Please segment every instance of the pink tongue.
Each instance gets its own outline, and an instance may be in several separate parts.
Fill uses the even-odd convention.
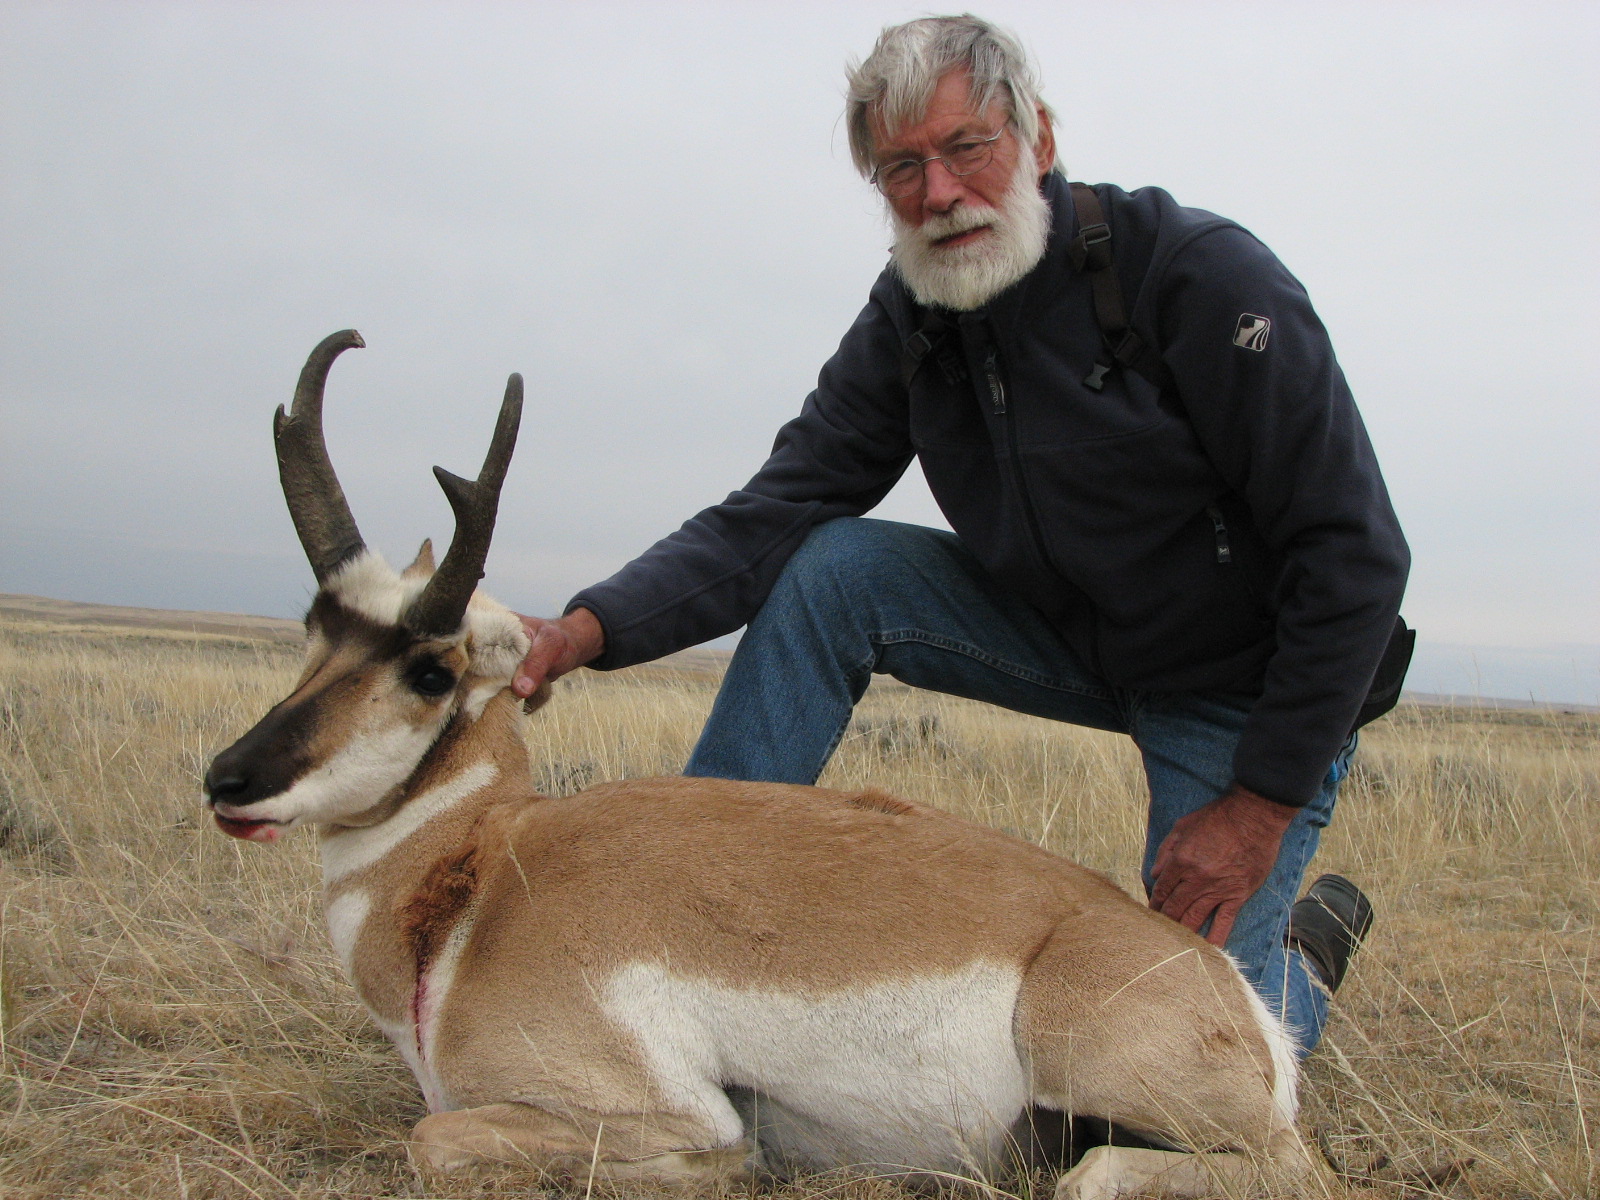
[[[262,843],[272,843],[279,839],[281,830],[276,824],[263,821],[259,822],[227,818],[215,813],[219,827],[231,836]]]

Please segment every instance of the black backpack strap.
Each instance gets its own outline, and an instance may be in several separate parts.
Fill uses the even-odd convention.
[[[1117,366],[1134,370],[1158,386],[1168,386],[1170,376],[1156,351],[1130,328],[1125,305],[1112,254],[1111,232],[1098,197],[1090,185],[1074,182],[1070,186],[1079,232],[1068,247],[1069,258],[1075,270],[1088,272],[1092,289],[1095,314],[1107,355],[1097,363],[1083,382],[1093,390],[1102,390],[1106,373]]]
[[[933,348],[934,342],[928,330],[919,327],[902,345],[901,366],[902,384],[909,388],[918,371]]]

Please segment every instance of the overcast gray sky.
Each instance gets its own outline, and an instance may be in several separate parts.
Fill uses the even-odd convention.
[[[881,2],[779,4],[3,3],[0,30],[0,589],[98,601],[295,615],[311,582],[278,493],[267,427],[311,345],[334,328],[358,327],[370,345],[339,360],[329,386],[329,447],[368,542],[403,561],[425,533],[447,540],[452,523],[428,466],[475,472],[507,373],[528,376],[528,410],[504,500],[487,586],[523,611],[550,611],[750,476],[861,304],[888,242],[877,201],[851,170],[839,117],[844,58],[866,53],[880,27],[927,10]],[[1523,4],[991,2],[979,11],[1019,32],[1038,59],[1073,177],[1167,188],[1182,202],[1236,218],[1270,244],[1311,291],[1362,406],[1416,556],[1407,613],[1428,644],[1413,687],[1600,701],[1600,370],[1593,347],[1600,316],[1600,5]],[[942,524],[919,479],[907,480],[879,514]]]

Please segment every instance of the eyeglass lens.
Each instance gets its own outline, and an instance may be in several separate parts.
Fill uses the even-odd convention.
[[[897,198],[914,192],[922,186],[927,163],[938,159],[953,175],[962,176],[973,174],[987,166],[992,157],[994,137],[962,139],[947,146],[942,153],[926,160],[905,159],[879,169],[876,176],[878,186],[886,195]]]

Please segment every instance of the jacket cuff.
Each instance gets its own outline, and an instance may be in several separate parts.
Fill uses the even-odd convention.
[[[591,612],[600,624],[604,638],[602,654],[584,665],[591,669],[603,671],[615,670],[646,660],[644,655],[628,658],[626,646],[620,645],[614,634],[614,623],[608,615],[604,604],[593,595],[593,588],[579,593],[570,600],[563,610],[563,617],[579,607]]]

